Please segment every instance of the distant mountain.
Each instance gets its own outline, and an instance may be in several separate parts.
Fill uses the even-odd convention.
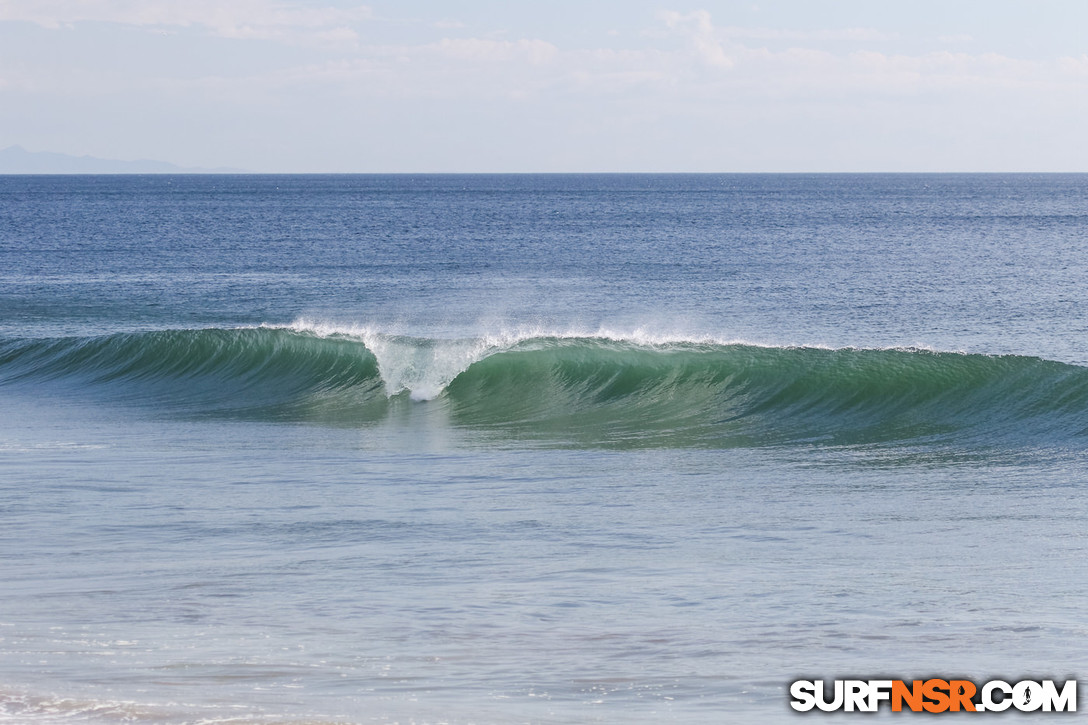
[[[77,156],[52,152],[30,152],[17,145],[0,150],[0,174],[115,174],[194,173],[246,173],[242,169],[184,167],[166,162],[149,160],[140,160],[128,161],[98,158],[90,156]]]

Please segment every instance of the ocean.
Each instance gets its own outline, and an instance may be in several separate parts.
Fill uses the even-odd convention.
[[[963,677],[971,680],[1074,679],[1088,666],[1088,175],[196,175],[0,177],[0,723],[768,723],[837,717],[793,712],[788,689],[794,679]]]

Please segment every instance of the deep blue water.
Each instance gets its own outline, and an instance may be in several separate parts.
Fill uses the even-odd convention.
[[[786,685],[798,677],[876,676],[1075,677],[1088,661],[1088,464],[1088,175],[459,175],[449,176],[0,176],[0,722],[771,722],[791,719]]]

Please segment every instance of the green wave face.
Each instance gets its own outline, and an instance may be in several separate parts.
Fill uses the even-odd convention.
[[[606,338],[537,337],[504,342],[431,340],[382,336],[319,335],[287,329],[260,328],[235,330],[171,330],[90,338],[0,341],[0,384],[61,384],[120,402],[146,404],[194,415],[234,416],[338,425],[364,425],[387,418],[393,408],[439,407],[451,424],[513,438],[561,445],[723,447],[813,444],[848,445],[913,440],[987,445],[999,441],[1082,443],[1088,431],[1088,369],[1036,358],[902,350],[780,348],[704,343],[643,344]]]
[[[54,381],[111,401],[151,405],[192,414],[266,416],[272,419],[296,419],[346,412],[370,420],[383,414],[386,399],[374,356],[360,343],[299,334],[273,329],[167,330],[96,337],[35,340],[9,340],[0,342],[0,385]]]
[[[974,438],[979,442],[999,436],[1082,437],[1088,427],[1088,369],[1034,358],[1010,356],[1000,357],[908,350],[836,350],[693,344],[651,348],[583,340],[517,349],[479,361],[454,380],[447,390],[458,421],[478,425],[513,426],[523,435],[543,431],[620,445],[651,441],[664,445],[751,446],[808,443],[843,445],[911,439]]]

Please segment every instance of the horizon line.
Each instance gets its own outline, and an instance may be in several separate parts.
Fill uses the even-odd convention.
[[[191,171],[180,170],[174,171],[116,172],[0,172],[0,177],[33,176],[245,176],[605,176],[647,176],[686,175],[690,176],[739,175],[1003,175],[1075,175],[1088,174],[1088,170],[1082,171],[1057,171],[1053,170],[983,171],[953,170],[900,171],[877,170],[861,171],[597,171],[331,171]]]

